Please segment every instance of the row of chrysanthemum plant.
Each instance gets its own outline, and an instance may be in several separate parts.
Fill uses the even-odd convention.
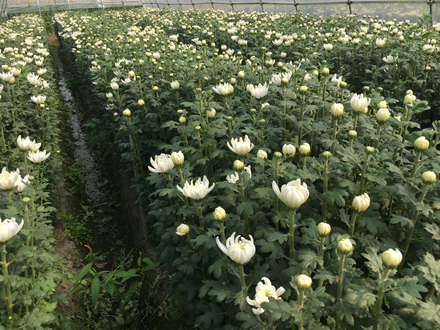
[[[437,266],[438,235],[436,174],[438,170],[438,125],[422,130],[414,118],[430,108],[425,101],[420,101],[410,89],[397,99],[383,97],[391,94],[371,82],[358,94],[350,93],[350,84],[318,59],[332,56],[328,50],[316,48],[311,53],[308,37],[300,38],[295,53],[288,50],[284,57],[272,54],[264,41],[258,47],[233,43],[234,39],[219,28],[219,41],[213,35],[211,44],[197,38],[189,42],[199,29],[195,26],[177,34],[168,26],[173,19],[201,22],[212,14],[208,12],[194,13],[150,12],[143,30],[134,24],[126,31],[118,28],[119,21],[140,19],[139,12],[122,12],[113,22],[115,35],[103,37],[98,18],[89,30],[85,23],[62,14],[57,17],[66,48],[79,67],[90,69],[89,77],[77,77],[90,84],[97,99],[106,105],[101,118],[114,133],[116,147],[141,179],[136,183],[150,199],[148,205],[142,197],[138,199],[148,213],[148,222],[158,241],[163,260],[174,272],[169,288],[187,312],[189,324],[200,323],[203,328],[233,328],[238,326],[287,328],[291,322],[307,328],[348,328],[353,325],[386,329],[392,324],[402,327],[411,324],[426,328],[436,325],[436,316],[426,316],[426,311],[435,306],[439,284],[431,274]],[[252,22],[253,14],[233,13],[237,27],[241,19]],[[384,74],[377,70],[376,80],[389,79],[389,69]],[[412,41],[400,40],[397,30],[397,40],[410,49]],[[260,30],[269,29],[271,22],[264,22]],[[257,285],[255,298],[247,292]],[[357,70],[368,70],[359,61]],[[419,32],[416,26],[404,33]],[[230,14],[216,13],[227,20]],[[341,41],[339,52],[347,51]],[[285,289],[276,290],[272,283]],[[367,51],[375,50],[373,42]],[[278,16],[267,16],[276,21]]]
[[[65,276],[59,270],[60,255],[54,254],[51,219],[55,210],[49,200],[53,187],[48,180],[50,175],[54,180],[59,166],[57,156],[49,158],[57,148],[59,115],[56,105],[57,93],[49,87],[56,87],[52,67],[46,45],[43,20],[35,15],[16,16],[2,25],[0,33],[0,62],[2,70],[0,77],[3,83],[0,87],[1,151],[0,161],[2,168],[0,175],[0,247],[1,259],[0,282],[0,322],[4,329],[42,329],[48,327],[54,328],[66,326],[58,311],[58,301],[65,299],[64,294],[57,292],[58,284]]]

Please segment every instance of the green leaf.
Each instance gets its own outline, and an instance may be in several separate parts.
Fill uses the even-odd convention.
[[[406,293],[414,297],[421,299],[421,294],[420,296],[419,292],[424,292],[428,291],[424,286],[417,284],[418,280],[419,279],[415,277],[413,278],[404,278],[396,280],[393,284],[394,289],[398,294],[402,296]]]
[[[412,228],[413,226],[413,221],[410,219],[399,215],[395,215],[391,218],[390,222],[393,224],[400,223],[403,227],[408,226],[408,228]]]
[[[262,308],[273,313],[272,320],[277,320],[281,318],[284,321],[293,318],[298,323],[301,317],[301,312],[298,304],[294,301],[287,302],[283,300],[277,300],[271,297],[270,296],[269,302],[265,302],[261,304]]]
[[[238,207],[237,208],[237,213],[240,214],[244,211],[246,214],[251,215],[253,212],[253,208],[252,206],[253,202],[246,202],[244,203],[240,203]]]
[[[247,310],[247,312],[248,313],[240,312],[236,315],[236,319],[245,323],[241,323],[241,327],[245,329],[260,330],[266,330],[266,327],[259,321],[257,319],[253,313],[249,310]]]
[[[434,285],[437,291],[440,287],[440,261],[436,261],[434,257],[429,253],[425,253],[427,254],[423,257],[426,264],[426,265],[417,266],[422,272],[425,278],[433,285]]]
[[[371,306],[375,303],[376,299],[376,295],[372,293],[372,291],[368,288],[364,286],[353,284],[349,286],[349,292],[344,296],[347,301],[357,305],[359,307],[367,307]]]
[[[213,273],[216,278],[218,279],[220,278],[222,273],[222,269],[225,267],[227,267],[228,260],[225,258],[220,258],[222,259],[217,259],[208,269],[208,273],[211,274]]]
[[[395,330],[406,329],[407,327],[406,323],[398,316],[393,314],[382,314],[379,320],[378,324],[378,328],[382,330]]]
[[[388,176],[387,173],[383,172],[379,172],[375,171],[376,172],[371,172],[367,174],[365,174],[365,176],[369,181],[378,183],[380,185],[386,185],[387,183],[385,179],[389,177]]]
[[[317,255],[314,251],[308,250],[301,250],[298,255],[298,259],[302,261],[301,264],[302,267],[307,268],[315,269],[317,264],[320,260],[322,264],[322,260],[321,257]]]
[[[369,268],[375,275],[377,277],[379,277],[383,270],[382,260],[381,257],[379,257],[377,253],[377,249],[371,247],[367,247],[366,250],[368,252],[362,254],[365,258],[369,260],[366,264]]]
[[[351,325],[354,325],[354,320],[353,316],[357,313],[355,306],[348,303],[349,302],[343,301],[339,301],[334,305],[334,309],[337,313],[337,315],[342,322],[344,320]]]
[[[96,305],[97,300],[99,295],[100,287],[100,280],[98,276],[95,276],[93,280],[92,281],[91,286],[92,304],[93,306]]]
[[[437,325],[437,327],[440,323],[440,311],[436,304],[431,301],[425,302],[421,301],[417,315],[422,321],[423,319],[423,323],[430,323],[425,325],[425,329],[429,328],[433,325]]]
[[[81,281],[85,275],[89,273],[93,265],[93,262],[92,262],[83,267],[79,274],[72,278],[75,282],[75,284],[71,289],[69,294],[72,294],[79,286]]]
[[[277,241],[281,244],[287,241],[288,237],[288,234],[286,234],[279,232],[275,231],[268,234],[267,239],[269,242],[273,242]]]
[[[335,188],[330,191],[324,193],[324,199],[327,200],[327,201],[330,206],[334,206],[336,202],[336,204],[343,207],[345,204],[344,196],[348,196],[348,193],[344,190],[336,188]]]
[[[335,282],[336,278],[336,276],[332,273],[328,271],[324,270],[318,270],[317,274],[314,277],[314,279],[320,280],[323,282],[327,281],[326,280],[331,284],[332,284]]]
[[[431,234],[432,234],[432,238],[436,240],[440,240],[440,228],[434,223],[430,224],[426,224],[425,226],[425,230]]]

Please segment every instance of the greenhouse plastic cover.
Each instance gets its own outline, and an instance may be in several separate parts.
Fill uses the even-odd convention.
[[[121,7],[140,6],[152,8],[169,8],[185,10],[189,9],[210,8],[228,11],[233,10],[240,11],[295,12],[300,9],[303,13],[321,16],[327,16],[339,13],[350,14],[355,12],[359,15],[377,16],[381,19],[388,20],[395,19],[399,21],[406,20],[417,22],[418,17],[423,17],[424,13],[428,14],[432,11],[433,21],[437,22],[440,17],[440,5],[435,5],[435,1],[417,0],[397,0],[393,1],[367,0],[342,1],[330,0],[314,0],[310,1],[304,0],[0,0],[7,14],[27,12],[38,12],[54,10],[66,10],[84,8],[90,8],[103,9],[113,7]]]

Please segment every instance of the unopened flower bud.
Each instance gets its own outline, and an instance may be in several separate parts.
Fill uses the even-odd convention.
[[[317,227],[319,235],[322,237],[325,237],[329,235],[331,231],[331,227],[328,223],[320,222]]]
[[[301,156],[308,156],[306,155],[310,154],[311,149],[310,145],[306,142],[304,142],[299,148],[299,152]]]
[[[274,157],[278,159],[282,157],[283,156],[281,152],[275,152],[274,155]]]
[[[296,153],[296,149],[294,145],[290,144],[284,144],[282,148],[282,151],[284,155],[288,155],[292,157],[294,157],[295,153]]]
[[[131,111],[129,109],[125,109],[123,112],[123,116],[124,115],[128,117],[131,115]]]
[[[138,102],[139,105],[141,106],[145,105],[145,101],[141,99],[139,99]]]
[[[31,200],[30,199],[29,197],[25,197],[21,200],[25,203],[27,203]]]
[[[300,92],[300,93],[304,94],[308,91],[308,87],[306,86],[300,86],[299,90]]]
[[[302,274],[296,278],[296,282],[299,289],[302,290],[306,290],[310,288],[312,284],[312,280],[309,276]]]
[[[330,70],[327,68],[323,68],[321,72],[322,75],[324,76],[328,76],[330,74]]]
[[[389,118],[391,114],[388,108],[380,108],[376,114],[376,118],[379,123],[385,123]]]
[[[368,146],[365,148],[365,152],[368,154],[373,154],[375,150],[374,147]]]
[[[195,128],[196,132],[197,131],[201,130],[201,126],[200,125],[196,125]]]
[[[330,151],[324,151],[322,154],[325,159],[327,159],[331,158],[332,154]]]
[[[387,108],[387,102],[385,101],[381,101],[377,106],[379,109],[382,108]]]
[[[422,179],[425,184],[433,184],[436,180],[436,174],[434,172],[430,171],[427,171],[422,174]]]
[[[217,207],[213,213],[214,218],[218,221],[224,221],[224,220],[226,217],[226,212],[221,206]]]
[[[344,107],[343,104],[339,103],[334,103],[331,107],[331,113],[334,118],[338,118],[342,115],[344,111]]]
[[[243,162],[239,160],[235,160],[233,164],[234,169],[237,171],[242,171],[244,168],[244,164]]]
[[[179,119],[179,123],[183,125],[186,123],[186,118],[184,117],[180,117]]]
[[[184,162],[184,153],[183,155],[182,151],[178,151],[180,152],[172,152],[171,157],[172,162],[177,166],[181,166]]]
[[[429,142],[424,136],[420,136],[422,137],[417,138],[414,143],[414,146],[417,150],[422,151],[423,151],[429,148]]]
[[[216,110],[213,108],[210,109],[212,110],[208,110],[206,111],[208,118],[213,118],[216,114]]]
[[[357,196],[353,199],[352,206],[355,211],[359,213],[362,212],[364,212],[370,205],[370,199],[367,193],[364,193],[364,194]]]
[[[339,252],[343,254],[347,254],[353,251],[353,246],[350,240],[348,239],[343,239],[339,241],[338,244],[337,248]]]
[[[267,152],[263,150],[259,150],[257,153],[257,157],[262,158],[266,158],[268,157]]]
[[[403,258],[402,254],[398,249],[392,250],[394,249],[388,249],[388,250],[382,253],[382,260],[384,265],[388,268],[396,268],[401,262]]]
[[[348,133],[349,136],[353,138],[357,137],[357,132],[354,130],[350,130]]]
[[[186,236],[184,235],[188,234],[189,230],[189,226],[185,224],[182,224],[177,227],[177,229],[176,234],[180,236]]]

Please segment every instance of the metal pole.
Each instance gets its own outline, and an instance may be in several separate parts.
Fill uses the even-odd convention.
[[[435,0],[430,0],[426,3],[429,5],[429,9],[431,24],[433,24],[433,12],[432,7],[435,2]]]
[[[294,5],[296,12],[298,12],[298,8],[296,7],[298,7],[298,3],[296,3],[296,0],[294,0]]]
[[[351,6],[352,2],[353,1],[349,0],[347,1],[347,5],[349,6],[349,13],[351,16],[352,12]]]
[[[195,10],[195,6],[193,2],[193,0],[191,0],[191,4],[192,4],[194,10]]]

